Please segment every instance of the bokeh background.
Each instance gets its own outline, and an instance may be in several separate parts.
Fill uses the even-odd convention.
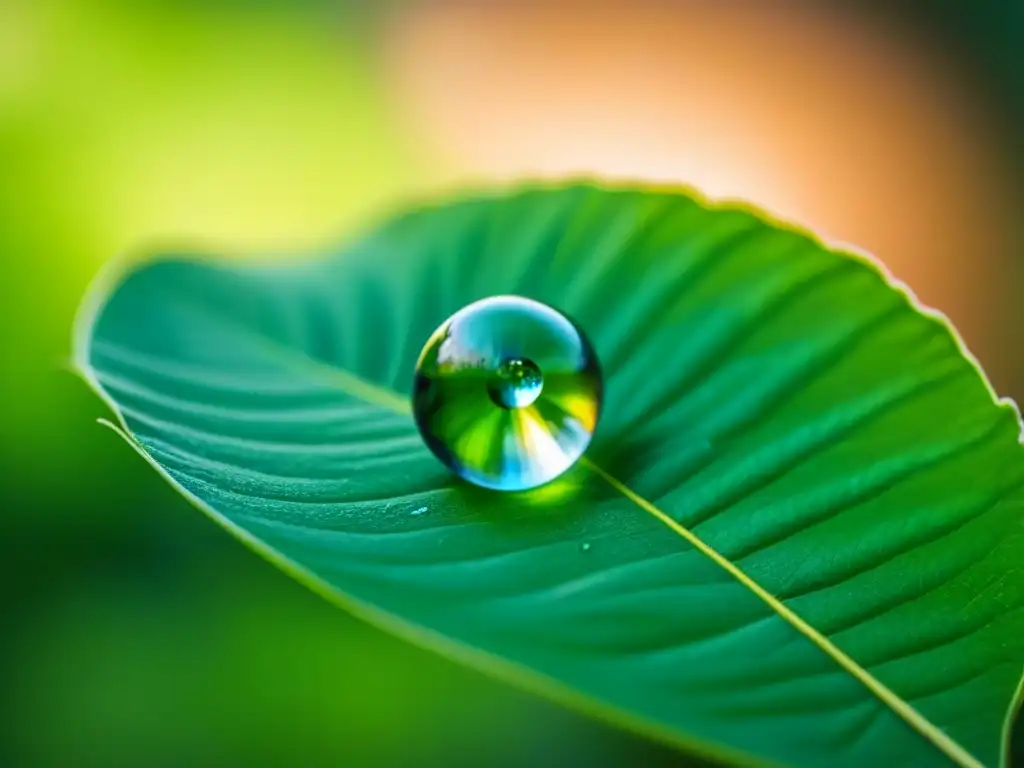
[[[0,766],[344,765],[349,766],[686,765],[685,759],[485,679],[352,620],[274,570],[178,499],[114,434],[94,424],[105,408],[66,370],[75,305],[98,268],[115,256],[176,243],[235,255],[254,251],[297,252],[331,243],[409,199],[480,180],[581,174],[689,183],[714,196],[740,197],[876,254],[926,301],[951,316],[1003,395],[1024,396],[1019,302],[1024,252],[1024,5],[1017,0],[905,3],[538,2],[347,4],[317,0],[1,0],[0,5],[0,481],[0,600]]]

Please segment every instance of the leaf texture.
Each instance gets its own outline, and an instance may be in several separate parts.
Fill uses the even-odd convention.
[[[129,441],[183,494],[250,545],[324,595],[385,628],[556,700],[703,754],[743,764],[976,766],[1001,764],[1024,661],[1024,465],[1015,408],[999,402],[946,324],[920,309],[864,258],[831,251],[811,237],[734,206],[711,206],[680,192],[580,186],[518,190],[425,207],[394,219],[338,252],[299,262],[228,264],[187,256],[166,256],[102,284],[81,313],[76,344],[77,366],[113,408]],[[555,484],[528,493],[502,494],[469,487],[446,473],[421,442],[409,412],[408,393],[419,348],[445,317],[477,298],[510,293],[536,298],[568,313],[589,333],[606,371],[606,399],[600,428],[586,460]]]

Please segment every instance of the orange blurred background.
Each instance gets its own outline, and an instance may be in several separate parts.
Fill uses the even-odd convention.
[[[778,216],[807,225],[829,240],[853,244],[876,255],[926,303],[949,314],[1003,393],[1015,390],[1022,358],[1008,331],[1017,326],[1016,285],[1005,277],[1008,260],[1021,252],[1020,179],[1006,163],[1010,136],[976,86],[975,77],[926,36],[853,4],[792,3],[622,2],[545,4],[519,3],[420,5],[395,15],[386,34],[387,73],[413,140],[427,146],[454,178],[589,175],[686,183],[714,197],[745,199]]]

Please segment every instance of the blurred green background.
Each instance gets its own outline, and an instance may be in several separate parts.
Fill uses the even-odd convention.
[[[715,194],[745,196],[836,237],[866,246],[956,321],[1004,394],[1024,396],[1017,302],[1021,264],[1021,154],[1024,129],[1024,7],[1019,2],[763,5],[755,12],[713,12],[712,4],[604,3],[566,5],[433,3],[341,5],[321,0],[135,0],[3,0],[0,4],[0,225],[3,418],[0,422],[0,531],[4,545],[3,629],[0,636],[0,766],[342,765],[355,766],[684,765],[683,758],[489,681],[349,619],[248,552],[173,494],[114,434],[94,424],[105,409],[66,368],[73,311],[91,278],[111,257],[182,244],[233,255],[250,251],[299,252],[328,244],[410,199],[469,180],[583,172],[693,182]]]

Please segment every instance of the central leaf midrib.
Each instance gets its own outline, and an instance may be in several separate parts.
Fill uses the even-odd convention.
[[[770,607],[773,611],[859,681],[886,706],[961,768],[986,768],[980,761],[864,668],[737,566],[691,531],[605,470],[584,456],[581,461],[603,480],[637,506],[653,516],[728,573]],[[349,395],[398,413],[411,415],[412,410],[407,398],[395,391],[369,381],[339,366],[314,358],[244,324],[228,320],[220,313],[196,302],[183,302],[180,296],[175,296],[180,304],[187,304],[189,310],[205,316],[213,322],[238,334],[286,365],[307,369],[315,376],[334,385]]]

